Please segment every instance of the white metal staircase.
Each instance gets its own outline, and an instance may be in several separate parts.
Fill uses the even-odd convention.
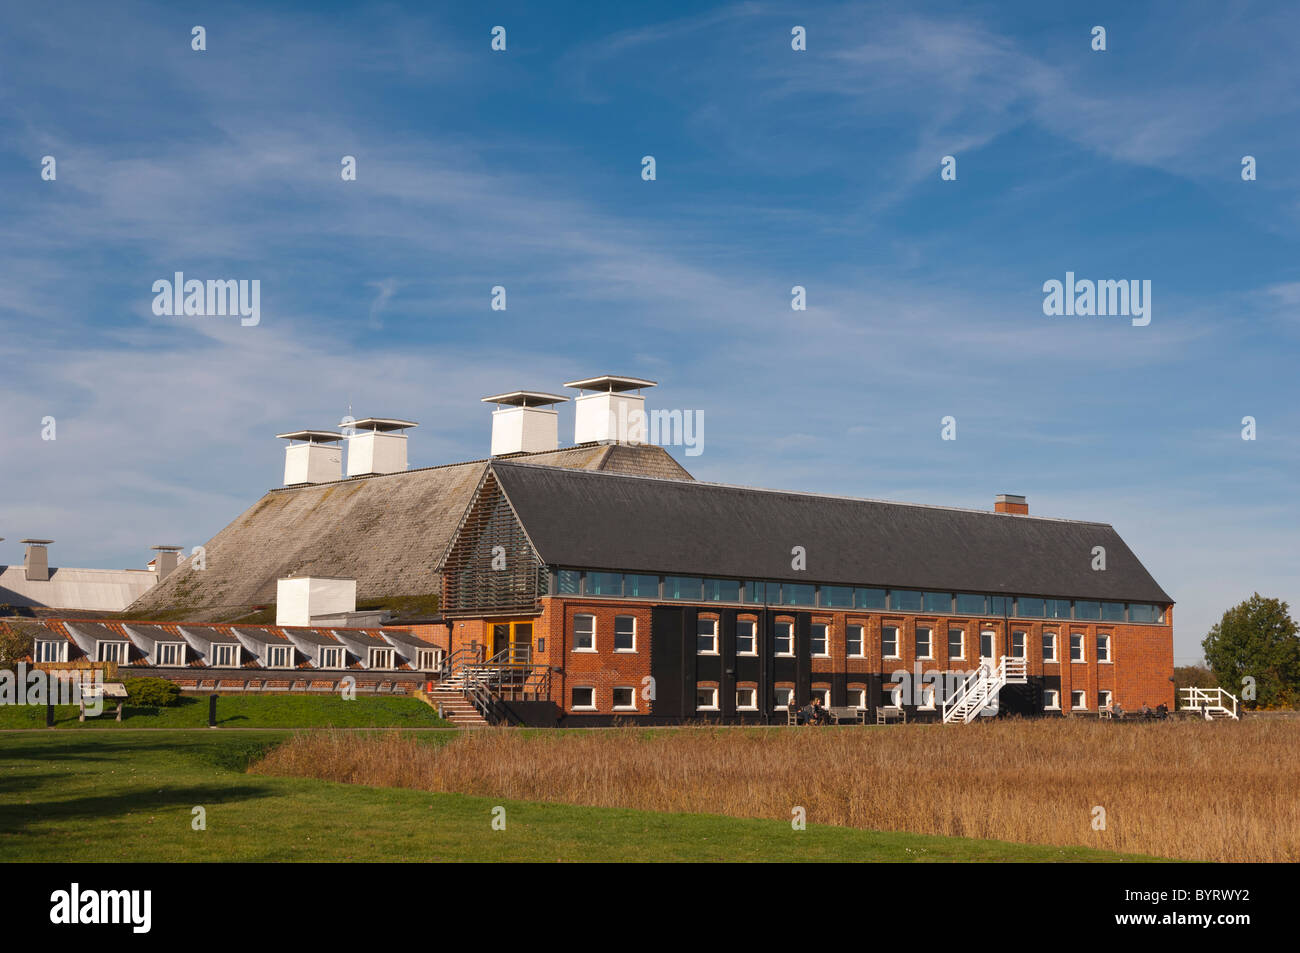
[[[1008,684],[1027,684],[1026,660],[1022,658],[1002,656],[996,668],[982,663],[943,704],[943,722],[969,724],[987,707],[995,703],[1002,688]]]
[[[1184,696],[1182,703],[1182,710],[1200,711],[1206,721],[1226,717],[1239,721],[1238,699],[1224,688],[1209,688],[1187,687],[1182,689]]]

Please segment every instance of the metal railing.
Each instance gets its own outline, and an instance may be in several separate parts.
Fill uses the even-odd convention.
[[[550,667],[532,663],[531,644],[512,644],[485,661],[481,647],[476,646],[459,650],[451,655],[443,669],[439,684],[440,689],[459,691],[491,725],[509,721],[510,713],[503,703],[508,700],[521,701],[547,700],[550,696]]]

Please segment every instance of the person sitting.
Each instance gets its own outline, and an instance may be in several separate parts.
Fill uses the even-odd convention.
[[[1113,703],[1111,707],[1112,717],[1116,719],[1123,719],[1125,713],[1121,706],[1117,703]]]
[[[808,723],[816,725],[824,725],[828,723],[828,713],[822,704],[822,699],[818,696],[814,696],[811,701],[809,706]]]

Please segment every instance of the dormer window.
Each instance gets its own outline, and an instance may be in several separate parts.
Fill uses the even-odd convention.
[[[157,643],[157,664],[161,667],[174,667],[183,665],[185,661],[184,643]]]
[[[103,662],[124,663],[126,660],[126,642],[102,642],[98,643],[98,661]]]
[[[212,649],[212,667],[231,668],[236,668],[240,666],[240,646],[233,644],[213,644]]]
[[[66,640],[35,641],[34,650],[34,658],[36,663],[54,663],[67,661],[67,644]]]
[[[439,650],[430,648],[417,650],[416,668],[422,671],[431,671],[438,668],[438,656]]]
[[[290,668],[292,660],[292,651],[291,647],[283,645],[270,645],[267,650],[267,668]]]
[[[344,648],[336,646],[334,647],[322,647],[320,651],[319,663],[319,667],[323,669],[339,669],[344,667]]]
[[[394,668],[393,661],[393,649],[389,648],[371,648],[369,651],[369,661],[368,668],[375,670],[390,669]]]

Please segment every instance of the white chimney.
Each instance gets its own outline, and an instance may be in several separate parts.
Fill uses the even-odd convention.
[[[277,438],[290,440],[285,451],[284,486],[330,482],[342,479],[342,451],[339,443],[343,436],[335,431],[301,430],[294,432],[277,434]]]
[[[367,418],[349,423],[350,432],[347,437],[347,460],[346,473],[348,477],[400,472],[407,470],[407,439],[404,430],[416,427],[417,423],[403,420],[382,418]]]
[[[48,561],[48,546],[54,540],[40,539],[23,539],[22,543],[26,544],[24,563],[25,569],[25,577],[27,581],[47,581],[51,578]]]
[[[656,386],[656,382],[637,378],[606,375],[583,380],[568,382],[564,386],[586,391],[575,399],[575,443],[580,444],[592,442],[611,443],[642,443],[646,441],[647,423],[644,406],[644,396],[639,393],[640,389]]]
[[[356,580],[350,578],[311,576],[281,578],[277,580],[276,626],[310,626],[313,618],[356,611]]]
[[[482,398],[483,402],[498,404],[498,409],[493,412],[491,440],[491,456],[509,454],[553,451],[559,449],[558,412],[550,408],[557,403],[569,401],[568,397],[540,392],[518,390],[511,392]]]

